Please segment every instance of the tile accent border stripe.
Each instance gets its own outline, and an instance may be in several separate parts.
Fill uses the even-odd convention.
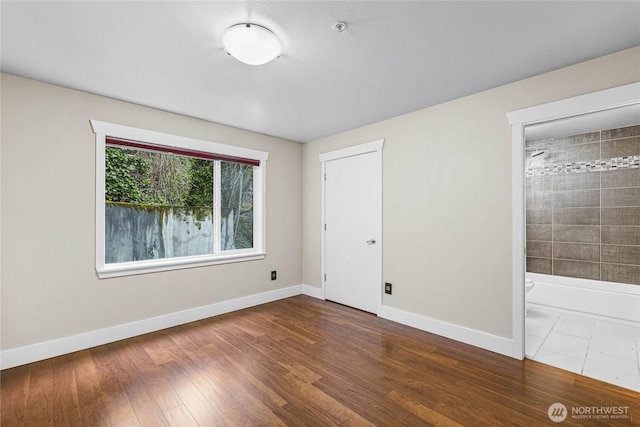
[[[526,177],[556,175],[570,173],[597,172],[611,171],[623,169],[640,168],[640,155],[629,156],[591,161],[584,161],[561,164],[551,164],[538,167],[534,167],[526,169]]]

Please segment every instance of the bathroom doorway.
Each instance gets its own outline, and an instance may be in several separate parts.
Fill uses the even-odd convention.
[[[640,341],[640,118],[639,83],[512,113],[509,118],[514,128],[514,162],[521,161],[514,178],[514,356],[522,343],[521,356],[640,392],[640,373],[638,369]],[[533,119],[518,121],[528,114]],[[516,207],[519,200],[522,204],[518,213]]]

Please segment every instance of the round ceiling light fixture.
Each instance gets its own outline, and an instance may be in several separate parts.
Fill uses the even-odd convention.
[[[255,24],[245,23],[241,23],[233,26],[227,29],[222,40],[224,46],[229,55],[244,63],[251,65],[261,65],[269,62],[279,57],[281,53],[281,45],[276,35],[267,28]]]

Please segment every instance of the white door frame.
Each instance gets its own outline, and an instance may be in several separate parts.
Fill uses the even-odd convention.
[[[524,358],[525,298],[524,286],[526,258],[525,249],[525,200],[524,159],[525,127],[530,125],[636,104],[640,104],[640,82],[630,84],[515,111],[506,114],[512,129],[512,282],[513,344],[512,357],[522,360]]]
[[[381,204],[379,207],[380,211],[380,222],[377,226],[376,235],[380,236],[378,242],[380,244],[375,245],[377,253],[377,261],[379,268],[377,275],[379,284],[378,307],[375,314],[379,314],[382,303],[383,286],[382,281],[382,208],[382,150],[384,143],[384,139],[377,140],[325,153],[319,155],[321,166],[321,231],[322,235],[321,260],[322,272],[321,270],[322,298],[326,300],[326,256],[325,252],[326,242],[325,224],[326,206],[325,184],[326,162],[370,153],[375,153],[377,158],[377,162],[380,172],[380,180],[375,183],[376,191],[379,192]]]

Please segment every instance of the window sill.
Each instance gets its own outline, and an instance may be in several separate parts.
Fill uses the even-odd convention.
[[[122,263],[96,266],[96,271],[99,279],[134,275],[190,268],[207,266],[264,259],[266,255],[264,252],[248,252],[223,255],[213,255],[165,259],[153,260]]]

